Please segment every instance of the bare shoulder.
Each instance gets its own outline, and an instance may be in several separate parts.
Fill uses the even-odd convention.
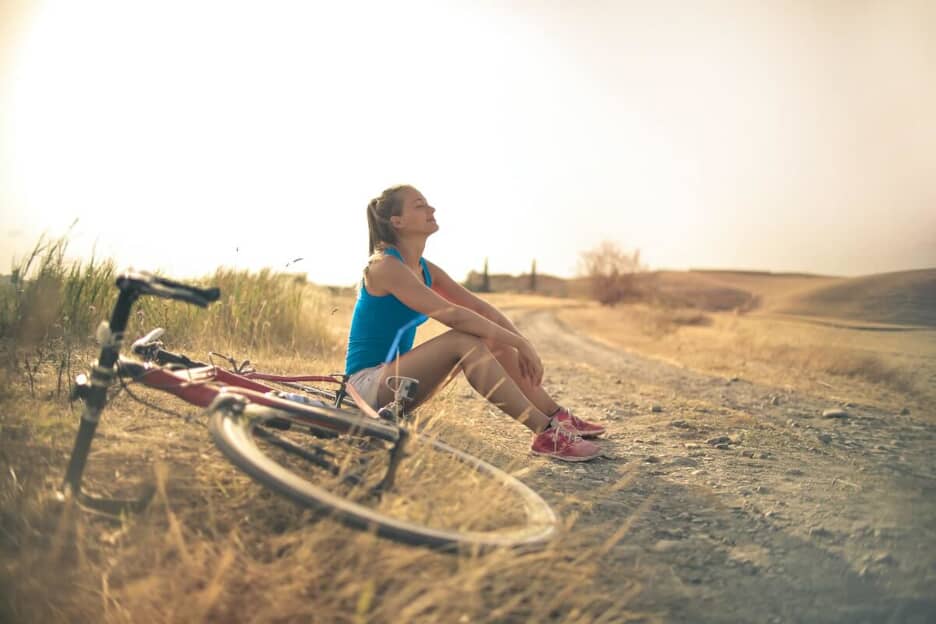
[[[399,260],[391,255],[378,253],[373,255],[368,259],[368,263],[365,272],[369,275],[381,275],[394,274],[405,268]]]
[[[378,294],[374,291],[382,291],[383,294],[390,290],[389,285],[402,277],[406,277],[409,273],[402,263],[394,257],[386,254],[375,254],[369,258],[368,263],[364,270],[366,287],[373,294]]]

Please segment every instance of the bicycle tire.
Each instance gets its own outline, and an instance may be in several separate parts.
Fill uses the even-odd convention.
[[[517,528],[478,531],[429,527],[410,520],[394,517],[359,502],[345,498],[313,482],[277,461],[257,446],[256,439],[269,435],[262,424],[270,419],[297,420],[296,425],[307,425],[310,411],[318,412],[332,420],[348,419],[348,430],[365,439],[387,440],[387,429],[397,427],[371,419],[345,415],[341,409],[298,407],[296,412],[244,403],[234,408],[220,400],[211,411],[209,428],[217,447],[233,464],[260,484],[302,506],[329,512],[333,518],[352,528],[375,532],[379,536],[403,543],[443,550],[537,547],[549,541],[556,532],[557,518],[550,506],[535,492],[516,478],[484,461],[429,436],[412,432],[408,433],[436,451],[464,465],[475,474],[499,486],[523,507],[524,523]]]

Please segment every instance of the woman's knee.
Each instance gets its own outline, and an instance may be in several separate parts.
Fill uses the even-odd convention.
[[[516,349],[506,344],[488,339],[483,339],[483,343],[490,352],[499,360],[507,356],[512,352],[516,352]]]

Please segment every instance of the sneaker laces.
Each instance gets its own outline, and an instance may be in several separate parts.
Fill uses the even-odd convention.
[[[556,420],[553,424],[553,428],[558,436],[565,438],[570,442],[573,443],[583,439],[579,432],[574,427],[570,427],[564,422]]]
[[[578,427],[581,423],[583,426],[586,422],[574,415],[572,411],[566,408],[566,412],[569,417],[569,423],[576,427]]]

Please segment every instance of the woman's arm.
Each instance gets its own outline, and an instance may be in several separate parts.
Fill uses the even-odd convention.
[[[428,288],[418,277],[401,262],[392,257],[386,257],[370,265],[367,274],[367,285],[369,289],[389,292],[407,306],[438,321],[451,328],[483,338],[491,339],[519,348],[526,340],[514,328],[510,329],[462,303],[467,299],[453,300],[442,297],[436,290]],[[479,303],[486,305],[496,312],[493,307],[476,298]],[[432,273],[434,281],[437,273]]]
[[[533,384],[538,385],[542,382],[543,368],[540,358],[527,339],[515,331],[506,328],[473,310],[444,298],[429,288],[409,269],[395,258],[386,257],[371,264],[367,271],[366,286],[379,292],[389,292],[411,309],[426,315],[453,329],[512,346],[518,350],[521,368]]]
[[[494,306],[480,298],[453,279],[443,270],[435,264],[427,261],[432,277],[432,289],[437,292],[448,301],[474,311],[511,332],[520,335],[519,331],[507,317]]]

